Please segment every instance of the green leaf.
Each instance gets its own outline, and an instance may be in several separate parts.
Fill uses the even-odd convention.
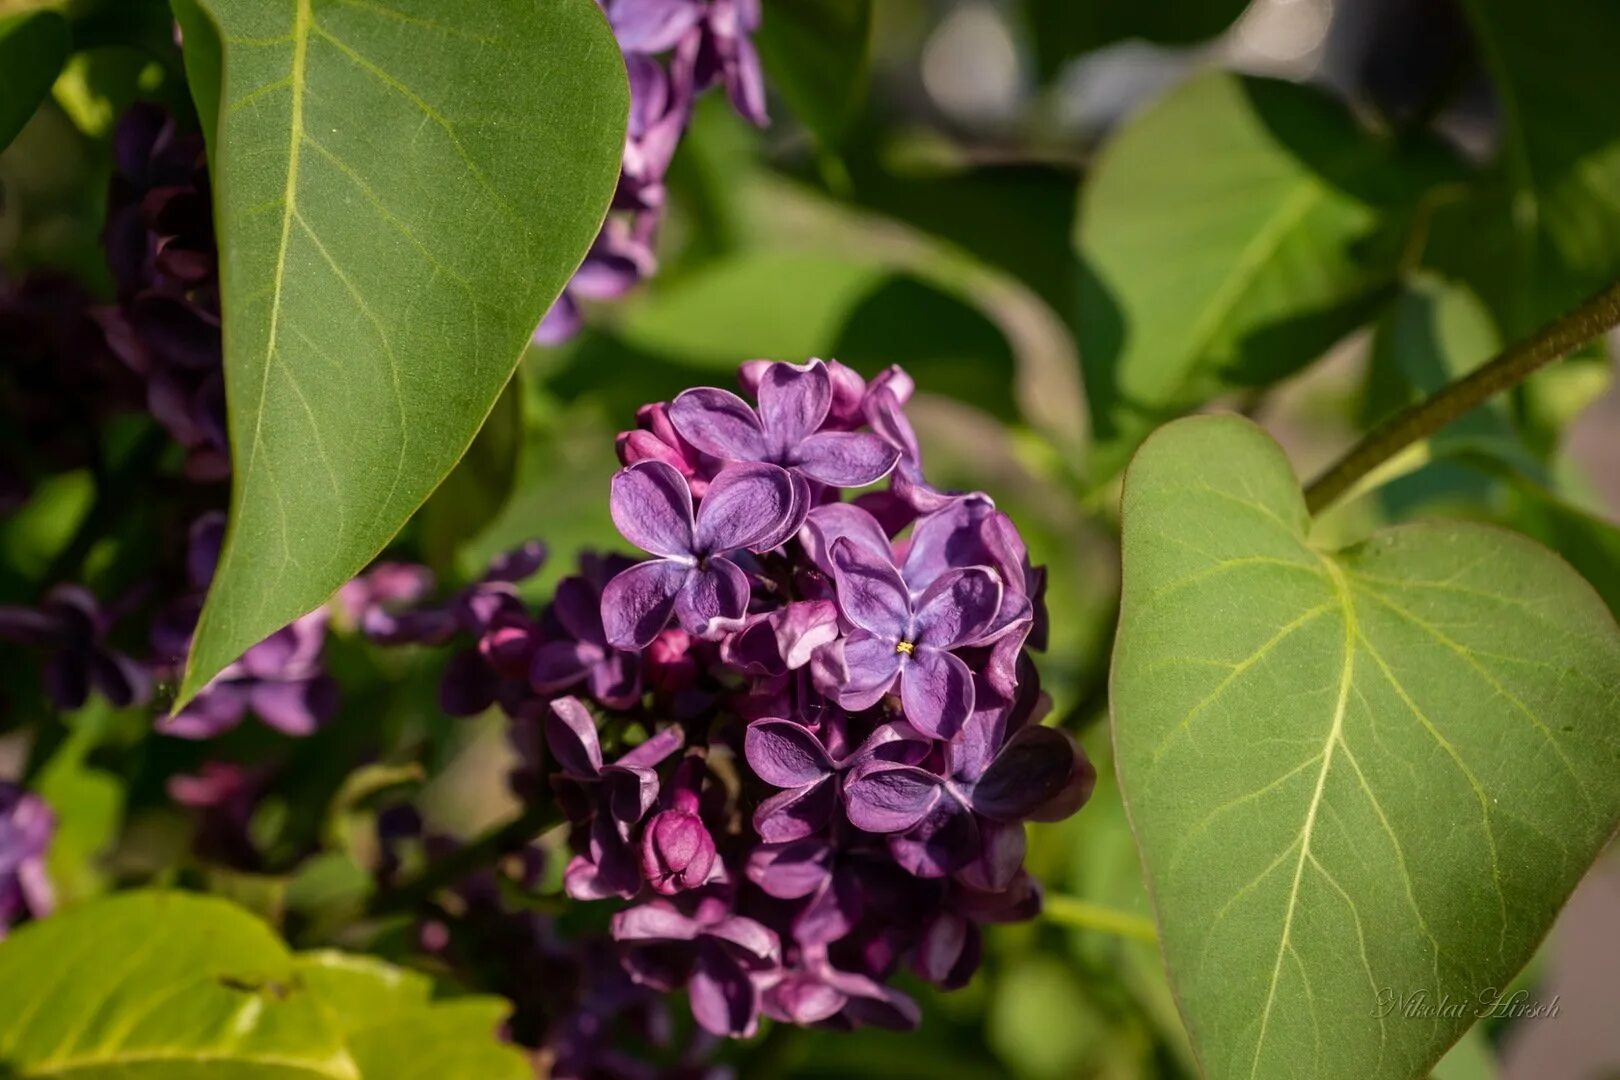
[[[531,331],[571,275],[597,232],[616,182],[628,102],[622,58],[593,0],[496,0],[478,5],[392,4],[377,0],[204,0],[224,48],[222,88],[199,87],[197,102],[210,131],[221,250],[226,372],[234,473],[229,529],[176,706],[251,645],[323,601],[374,557],[461,457],[504,388]],[[218,101],[218,121],[207,124],[211,101]]]
[[[466,997],[431,1002],[432,984],[428,978],[369,957],[332,951],[299,954],[295,964],[301,983],[316,997],[342,1031],[363,1077],[391,1080],[439,1080],[444,1077],[475,1077],[481,1080],[529,1080],[533,1072],[518,1049],[495,1041],[494,1033],[511,1009],[508,1002],[496,997]]]
[[[113,709],[102,700],[93,700],[88,706],[64,720],[71,729],[41,770],[35,786],[55,816],[56,824],[47,858],[47,867],[58,903],[74,903],[100,893],[107,883],[102,861],[117,840],[123,817],[126,792],[116,776],[88,763],[90,752],[105,739],[116,719]]]
[[[1468,0],[1462,5],[1473,25],[1501,107],[1503,138],[1498,174],[1493,183],[1453,209],[1450,244],[1442,235],[1440,259],[1473,279],[1512,340],[1576,304],[1620,273],[1620,115],[1609,105],[1620,92],[1620,76],[1611,60],[1620,48],[1620,6],[1607,3],[1563,3],[1541,10],[1514,0]]]
[[[521,370],[514,375],[464,457],[417,514],[424,560],[439,574],[453,578],[457,551],[499,516],[511,494],[524,444],[524,393]]]
[[[0,150],[8,146],[47,94],[66,60],[71,45],[68,21],[54,9],[40,9],[0,14]]]
[[[357,1080],[362,1075],[315,997],[298,984],[291,956],[266,925],[225,901],[181,893],[140,891],[81,906],[28,925],[0,945],[0,1074],[19,1078],[71,1076],[80,1080],[213,1080],[227,1076],[236,1080]]]
[[[1360,130],[1344,109],[1315,88],[1215,73],[1187,83],[1125,127],[1103,152],[1083,192],[1076,242],[1085,264],[1079,299],[1080,343],[1097,442],[1099,480],[1113,474],[1153,426],[1229,388],[1262,386],[1300,369],[1365,320],[1393,286],[1405,215],[1418,183],[1434,165],[1405,167],[1387,143]]]
[[[866,89],[872,4],[871,0],[772,0],[762,6],[762,23],[755,37],[769,86],[781,94],[806,126],[824,146],[836,145],[848,126],[856,104]]]
[[[1167,966],[1200,1061],[1210,1077],[1412,1077],[1424,1073],[1474,1020],[1470,1011],[1428,1019],[1378,1013],[1381,994],[1469,1002],[1511,980],[1620,820],[1620,630],[1595,593],[1555,555],[1516,534],[1477,524],[1427,523],[1389,529],[1340,552],[1322,552],[1306,541],[1309,521],[1300,488],[1281,449],[1256,427],[1236,417],[1197,417],[1166,426],[1142,447],[1125,478],[1122,612],[1113,670],[1113,723],[1119,775],[1157,911]]]
[[[626,344],[685,370],[677,372],[681,385],[644,384],[639,373],[624,412],[667,391],[672,394],[700,379],[732,383],[740,357],[763,357],[801,362],[810,357],[836,358],[870,376],[893,363],[905,364],[927,392],[953,396],[1007,419],[1017,414],[1013,403],[1014,357],[1002,331],[964,297],[920,277],[881,264],[817,253],[761,249],[723,259],[649,294],[644,301],[628,306],[616,331]],[[625,383],[622,368],[605,363],[580,374],[597,383]],[[567,380],[577,388],[585,384],[576,378]]]
[[[1140,39],[1162,45],[1186,45],[1211,38],[1227,30],[1248,5],[1250,0],[1160,0],[1149,4],[1133,0],[1028,0],[1027,13],[1040,71],[1046,79],[1058,73],[1064,62],[1070,58],[1125,39]]]

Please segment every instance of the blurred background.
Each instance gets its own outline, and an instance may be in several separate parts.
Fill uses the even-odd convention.
[[[553,548],[548,570],[525,586],[542,596],[583,546],[619,547],[604,501],[617,431],[632,426],[635,407],[695,384],[729,385],[742,358],[837,358],[867,373],[898,362],[915,374],[921,391],[911,411],[939,486],[991,491],[1050,570],[1051,646],[1040,667],[1062,725],[1080,735],[1099,769],[1098,791],[1082,814],[1031,830],[1030,869],[1054,890],[1141,916],[1150,913],[1108,755],[1105,679],[1118,592],[1117,482],[1093,467],[1078,311],[1084,271],[1075,246],[1078,194],[1109,135],[1174,86],[1212,67],[1317,84],[1348,104],[1360,124],[1398,140],[1420,131],[1435,135],[1461,160],[1487,166],[1501,150],[1504,120],[1465,17],[1450,0],[878,0],[865,69],[830,54],[821,88],[776,81],[774,50],[812,49],[815,38],[784,29],[763,36],[773,123],[758,132],[712,95],[703,101],[670,173],[671,207],[654,280],[625,300],[589,309],[588,330],[563,348],[531,348],[509,395],[463,467],[411,528],[440,566],[472,576],[496,553],[536,535]],[[830,1034],[780,1029],[731,1055],[744,1076],[1177,1077],[1196,1073],[1154,944],[1142,939],[1039,922],[992,931],[983,972],[967,990],[945,996],[909,983],[927,1010],[921,1034]],[[0,160],[0,255],[11,272],[51,265],[105,284],[98,230],[109,165],[100,137],[130,100],[184,94],[175,70],[121,46],[77,56],[54,97]],[[1591,872],[1522,982],[1541,1000],[1559,997],[1557,1018],[1482,1023],[1435,1073],[1445,1079],[1620,1077],[1620,865],[1611,854]],[[469,835],[512,813],[491,777],[508,768],[500,724],[430,717],[434,674],[403,663],[393,671],[363,671],[343,714],[434,728],[445,770],[423,797],[435,829]],[[1374,332],[1354,331],[1301,375],[1219,400],[1256,418],[1282,441],[1305,477],[1332,460],[1365,424],[1378,379]],[[1613,522],[1620,503],[1620,402],[1607,349],[1592,349],[1545,384],[1546,399],[1575,420],[1546,458],[1562,490],[1587,513]],[[172,808],[107,806],[91,769],[56,780],[82,810],[54,867],[71,896],[85,874],[133,874],[176,842]],[[1493,480],[1436,463],[1335,512],[1327,530],[1352,538],[1394,512],[1499,517],[1514,494]],[[0,562],[26,579],[77,511],[71,480],[0,529]],[[295,791],[260,806],[267,834],[300,812]],[[84,869],[113,832],[124,836],[112,868]],[[0,765],[22,750],[0,739]],[[302,872],[291,888],[321,889]],[[1194,155],[1165,168],[1200,169]]]

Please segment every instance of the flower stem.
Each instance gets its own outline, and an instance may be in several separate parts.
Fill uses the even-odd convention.
[[[1307,506],[1314,515],[1335,502],[1353,488],[1358,481],[1405,448],[1428,437],[1498,393],[1518,384],[1535,371],[1620,324],[1620,280],[1604,288],[1579,306],[1508,348],[1468,375],[1444,387],[1426,399],[1399,412],[1364,437],[1305,490]]]
[[[1148,918],[1062,894],[1049,894],[1044,897],[1042,914],[1047,920],[1072,928],[1095,930],[1153,944],[1157,939],[1154,923]]]
[[[517,850],[561,820],[555,806],[535,805],[526,809],[520,816],[492,829],[430,865],[415,879],[396,888],[380,891],[374,895],[366,910],[372,917],[409,914],[421,907],[442,889],[452,886],[470,874]]]

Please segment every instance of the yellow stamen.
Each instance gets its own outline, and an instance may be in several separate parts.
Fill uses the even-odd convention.
[[[902,654],[908,655],[913,655],[915,651],[915,646],[912,642],[901,641],[896,644],[896,652]]]

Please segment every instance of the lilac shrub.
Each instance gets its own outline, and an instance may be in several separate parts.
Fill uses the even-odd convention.
[[[963,986],[979,962],[981,926],[1038,914],[1041,890],[1023,867],[1025,821],[1066,817],[1089,796],[1095,773],[1068,735],[1038,723],[1047,706],[1029,650],[1044,634],[1043,580],[1010,519],[983,493],[944,494],[927,483],[902,405],[912,381],[896,368],[868,383],[843,364],[744,364],[742,382],[755,401],[706,387],[640,409],[637,428],[617,440],[623,466],[610,483],[609,513],[642,561],[588,554],[539,613],[529,612],[498,568],[451,599],[401,608],[376,599],[357,618],[375,642],[462,643],[446,667],[441,697],[457,713],[501,705],[522,759],[513,787],[528,803],[554,801],[567,823],[571,857],[561,876],[568,898],[621,904],[610,925],[625,972],[641,988],[687,992],[697,1024],[716,1036],[748,1037],[763,1015],[790,1024],[913,1027],[918,1008],[889,982],[903,966],[943,988]],[[388,565],[359,580],[355,593],[372,595],[401,569]],[[534,569],[521,552],[503,562]]]

